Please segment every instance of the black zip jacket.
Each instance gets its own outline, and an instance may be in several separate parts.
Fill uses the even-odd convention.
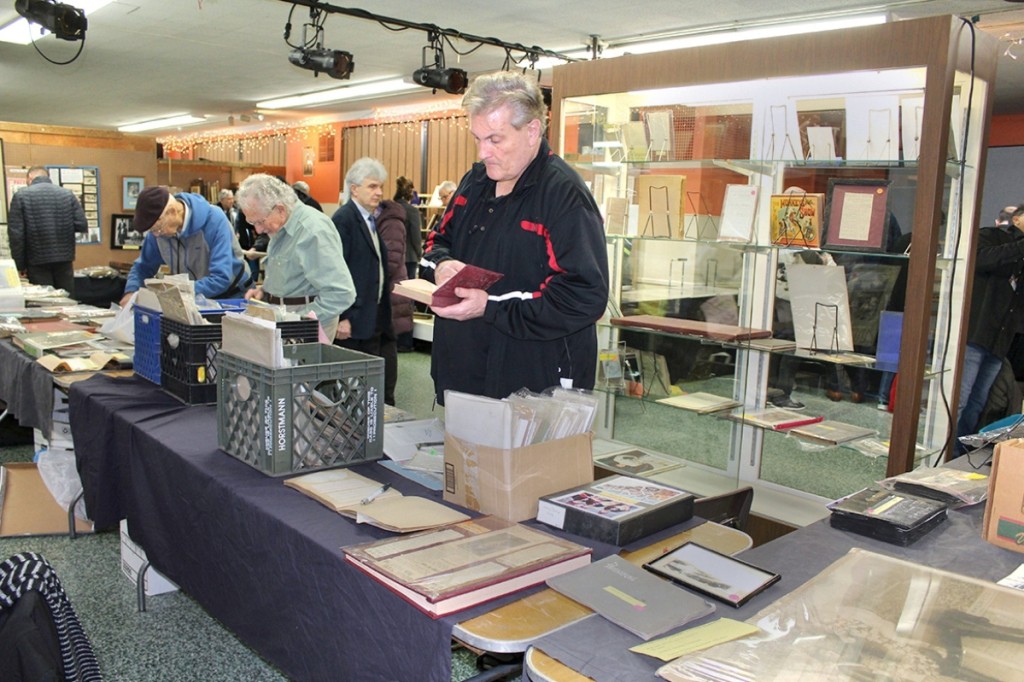
[[[495,198],[496,183],[487,177],[484,165],[478,162],[463,178],[439,225],[429,234],[421,265],[428,274],[442,261],[452,258],[504,274],[503,278],[488,289],[489,300],[483,317],[462,322],[435,317],[431,370],[438,402],[443,404],[444,391],[449,389],[501,399],[523,387],[537,392],[569,381],[574,388],[594,388],[597,352],[596,323],[606,309],[608,294],[608,268],[602,217],[590,193],[577,174],[542,141],[539,152],[508,195]]]
[[[979,231],[970,312],[967,342],[978,345],[999,357],[1005,357],[1019,326],[1024,319],[1024,234],[1014,226],[985,227]]]

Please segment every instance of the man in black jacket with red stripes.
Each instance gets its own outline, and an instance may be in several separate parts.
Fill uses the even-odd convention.
[[[439,403],[448,389],[501,399],[523,387],[537,392],[555,386],[591,389],[595,383],[597,348],[596,323],[605,311],[608,294],[608,269],[602,218],[593,198],[577,174],[550,150],[544,135],[547,112],[536,79],[518,73],[502,72],[476,78],[463,100],[480,160],[462,179],[441,220],[429,236],[421,266],[441,285],[468,264],[503,273],[503,278],[487,290],[456,288],[462,302],[436,309],[431,370]]]

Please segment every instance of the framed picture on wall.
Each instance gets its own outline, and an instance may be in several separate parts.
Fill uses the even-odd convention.
[[[111,219],[111,248],[115,249],[134,250],[140,249],[145,235],[134,230],[132,224],[134,216],[130,214],[112,214]]]
[[[889,217],[888,199],[890,181],[881,179],[860,179],[830,178],[826,207],[826,226],[824,232],[824,249],[829,250],[868,251],[884,251]]]
[[[141,192],[145,185],[145,181],[144,177],[122,176],[122,209],[126,211],[135,209],[139,193]]]

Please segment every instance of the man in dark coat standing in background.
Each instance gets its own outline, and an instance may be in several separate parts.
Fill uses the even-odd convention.
[[[66,291],[73,296],[74,285],[75,233],[87,233],[88,226],[82,205],[72,191],[53,184],[45,167],[33,166],[27,172],[28,185],[15,193],[11,201],[8,231],[12,256],[19,271],[26,272],[29,282],[40,285],[49,285]]]
[[[364,157],[353,162],[345,177],[345,194],[349,199],[331,216],[342,242],[344,257],[356,289],[356,300],[348,309],[342,312],[335,339],[337,345],[383,358],[385,374],[385,404],[394,405],[394,388],[397,377],[397,354],[396,339],[392,325],[390,295],[391,286],[388,276],[388,252],[377,226],[387,173],[383,165],[376,159]],[[401,255],[404,260],[404,248]]]

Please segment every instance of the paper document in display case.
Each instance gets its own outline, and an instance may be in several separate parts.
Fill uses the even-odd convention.
[[[938,501],[890,491],[882,488],[869,487],[827,505],[831,512],[830,525],[835,528],[852,532],[902,546],[910,545],[947,519],[947,504]]]
[[[525,526],[488,516],[412,535],[386,539],[343,548],[348,562],[380,582],[426,614],[436,618],[542,583],[547,579],[590,564],[591,549]]]
[[[595,482],[543,497],[539,501],[537,520],[551,526],[579,536],[619,546],[625,545],[674,525],[689,520],[693,515],[694,495],[674,487],[644,479],[622,476],[612,476]]]
[[[590,608],[611,622],[646,640],[710,614],[715,610],[714,604],[648,572],[618,556],[610,556],[587,566],[547,580],[549,587],[577,602]]]

